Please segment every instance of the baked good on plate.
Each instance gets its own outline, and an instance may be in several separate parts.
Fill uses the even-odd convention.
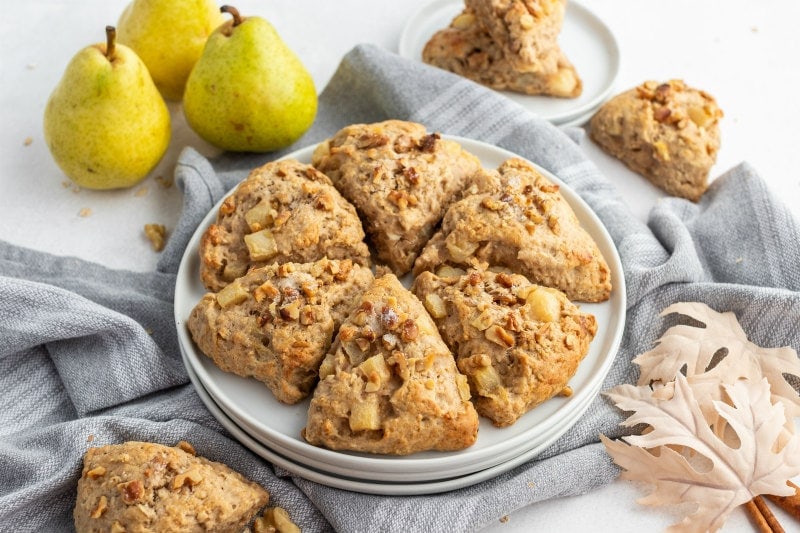
[[[436,272],[441,265],[468,267],[483,263],[503,267],[529,278],[532,282],[561,290],[572,300],[599,302],[609,298],[612,286],[609,266],[595,242],[583,228],[569,205],[559,191],[559,186],[546,179],[527,161],[514,158],[505,161],[496,171],[486,170],[473,180],[474,194],[469,194],[451,206],[443,218],[441,228],[426,246],[415,263],[414,274],[418,275],[427,270]]]
[[[369,265],[369,251],[364,241],[365,236],[359,219],[353,206],[343,199],[327,177],[309,165],[293,160],[283,160],[268,163],[253,170],[222,203],[216,222],[207,229],[200,243],[201,279],[208,290],[217,291],[252,268],[266,265],[289,262],[306,263],[326,257],[332,259],[351,259],[357,263]]]
[[[477,438],[478,418],[471,401],[466,378],[458,372],[453,356],[443,341],[433,321],[417,298],[403,286],[393,274],[388,273],[378,278],[360,298],[356,308],[341,327],[334,343],[320,368],[320,380],[313,394],[303,435],[309,443],[333,449],[386,454],[404,455],[426,450],[459,450],[472,445]]]
[[[506,272],[496,272],[478,268],[462,271],[444,266],[439,275],[425,271],[414,281],[413,290],[434,319],[444,340],[455,354],[459,370],[467,376],[477,411],[500,427],[509,426],[528,411],[557,394],[570,392],[567,384],[588,352],[590,344],[597,330],[595,316],[580,311],[561,291],[532,284],[523,276]]]
[[[465,0],[466,7],[473,13],[494,43],[504,51],[511,67],[520,72],[536,72],[540,57],[553,48],[557,48],[557,38],[562,29],[566,3],[566,0]]]
[[[188,328],[199,349],[221,369],[245,377],[252,377],[266,384],[279,401],[290,404],[300,401],[310,393],[317,380],[319,365],[326,353],[339,326],[355,305],[357,297],[371,284],[373,277],[371,270],[349,260],[333,260],[324,258],[312,263],[286,263],[257,268],[230,283],[218,293],[207,293],[195,307],[188,320]]]
[[[496,90],[507,90],[532,95],[546,95],[569,98],[579,96],[582,91],[582,82],[573,65],[558,46],[548,47],[529,60],[525,69],[516,69],[509,58],[514,56],[505,51],[480,24],[474,13],[467,10],[453,20],[450,26],[434,34],[423,49],[423,62],[455,73]]]
[[[606,152],[615,157],[671,195],[697,201],[706,190],[709,171],[715,162],[720,145],[719,119],[724,115],[713,97],[704,91],[689,87],[681,80],[671,80],[664,83],[649,81],[616,96],[603,105],[590,121],[590,137]]]
[[[349,125],[316,147],[312,160],[313,165],[328,176],[343,196],[355,205],[380,260],[391,267],[395,274],[402,275],[410,270],[417,255],[430,237],[452,199],[462,188],[466,180],[480,168],[480,161],[454,141],[443,139],[436,133],[428,133],[424,125],[398,120],[389,120],[381,123]]]
[[[213,531],[223,533],[239,533],[269,500],[269,493],[222,463],[214,462],[195,455],[194,448],[182,441],[176,448],[154,443],[133,441],[119,444],[90,448],[84,456],[82,473],[77,485],[77,499],[73,514],[75,528],[78,533],[99,532],[180,532]]]

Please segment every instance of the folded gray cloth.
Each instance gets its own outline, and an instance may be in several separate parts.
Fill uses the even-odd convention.
[[[411,497],[380,497],[334,489],[293,476],[267,463],[231,438],[200,402],[182,366],[172,316],[172,300],[176,269],[188,239],[210,207],[255,166],[280,155],[227,155],[211,162],[187,148],[176,167],[176,180],[184,192],[184,210],[155,273],[119,272],[72,258],[58,257],[0,243],[0,531],[69,531],[83,454],[89,446],[145,439],[171,445],[182,439],[192,442],[200,455],[228,464],[269,489],[272,503],[286,508],[304,531],[466,531],[482,527],[527,504],[551,498],[580,494],[613,480],[618,473],[598,441],[598,432],[618,437],[621,416],[605,398],[599,396],[576,425],[539,457],[489,481],[449,493]],[[648,349],[666,327],[659,311],[676,301],[701,301],[720,311],[734,311],[751,339],[762,346],[800,346],[800,248],[797,222],[771,196],[753,169],[744,164],[717,178],[698,205],[674,198],[659,202],[646,225],[637,222],[609,184],[570,136],[491,91],[447,73],[399,57],[373,46],[359,46],[348,54],[320,98],[319,115],[313,127],[294,147],[316,143],[347,124],[395,118],[423,122],[430,130],[473,138],[504,147],[551,170],[584,198],[604,222],[619,249],[626,275],[628,304],[625,336],[603,389],[637,378],[629,359]]]

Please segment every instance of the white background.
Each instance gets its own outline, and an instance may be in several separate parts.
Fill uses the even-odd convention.
[[[77,256],[116,268],[145,271],[154,269],[158,257],[141,231],[145,223],[161,223],[172,229],[182,206],[178,188],[164,188],[154,177],[170,178],[177,155],[188,144],[209,155],[215,152],[185,127],[178,105],[172,104],[174,139],[166,156],[150,177],[131,190],[98,192],[75,189],[54,164],[43,141],[41,121],[45,103],[70,58],[83,46],[104,40],[104,25],[115,24],[126,0],[31,0],[6,6],[0,24],[0,107],[3,117],[0,140],[0,239],[57,254]],[[583,4],[600,16],[617,36],[623,59],[617,93],[649,79],[679,78],[714,95],[726,114],[721,123],[722,145],[711,179],[744,160],[751,164],[800,220],[800,150],[796,129],[800,116],[796,95],[800,82],[798,23],[800,4],[797,0],[744,1],[679,0],[584,0]],[[358,43],[372,42],[395,52],[405,21],[426,4],[425,0],[394,2],[343,0],[240,0],[235,4],[244,15],[260,15],[270,20],[311,72],[320,91],[333,74],[342,56]],[[541,503],[522,509],[487,529],[494,531],[661,531],[679,517],[674,511],[644,508],[634,502],[645,491],[628,483],[620,481],[584,496]],[[618,187],[636,215],[642,220],[663,194],[586,141],[585,152]],[[725,531],[752,531],[746,515],[738,508],[728,521]],[[794,525],[786,515],[778,514],[788,531]]]

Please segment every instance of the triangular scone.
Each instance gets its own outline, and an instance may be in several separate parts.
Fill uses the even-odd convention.
[[[432,234],[453,197],[462,187],[466,179],[480,168],[480,161],[453,141],[442,139],[435,133],[428,133],[423,125],[399,120],[390,120],[381,123],[352,125],[344,128],[318,146],[313,156],[313,165],[329,176],[342,195],[355,205],[380,260],[389,265],[396,275],[402,275],[410,270],[417,255]]]
[[[714,98],[704,91],[689,87],[681,79],[661,83],[651,80],[616,96],[604,104],[590,120],[590,136],[603,150],[622,161],[632,170],[644,176],[667,193],[697,202],[707,188],[709,172],[715,163],[720,144],[719,122],[723,115]]]
[[[546,179],[529,163],[520,159],[508,159],[496,171],[485,171],[481,187],[491,187],[490,191],[469,195],[451,206],[443,219],[441,229],[431,240],[417,259],[414,269],[415,276],[426,270],[435,272],[440,265],[467,266],[479,263],[505,267],[529,278],[532,282],[561,290],[572,300],[596,302],[608,299],[611,291],[610,269],[596,243],[581,226],[574,212],[559,191],[559,186]]]
[[[326,257],[333,259],[350,259],[365,266],[370,264],[369,253],[361,223],[353,206],[342,197],[326,176],[310,166],[294,160],[283,160],[268,163],[252,171],[249,175],[221,205],[216,222],[205,231],[200,244],[201,279],[208,290],[217,291],[252,268],[288,262],[307,263]]]
[[[262,487],[248,480],[227,466],[195,455],[194,449],[187,443],[181,441],[175,448],[153,443],[134,441],[88,449],[85,455],[82,473],[77,485],[77,499],[73,514],[75,528],[78,533],[121,531],[151,533],[170,531],[213,531],[223,533],[239,533],[269,500],[269,494]]]
[[[473,13],[492,41],[505,52],[507,60],[513,69],[522,72],[537,72],[540,58],[554,48],[558,48],[557,39],[562,29],[566,4],[566,0],[465,0],[467,11]]]
[[[196,344],[220,369],[245,377],[252,377],[266,384],[279,401],[291,404],[300,401],[309,394],[317,380],[319,366],[329,348],[338,327],[356,304],[356,299],[374,280],[371,270],[347,260],[330,260],[325,258],[313,263],[287,263],[257,268],[229,284],[218,293],[207,293],[194,308],[188,320],[188,327]]]
[[[423,49],[423,61],[434,66],[450,71],[497,90],[507,90],[530,95],[544,95],[567,98],[573,98],[582,94],[582,82],[574,67],[557,45],[544,50],[529,63],[526,70],[517,70],[509,60],[508,53],[494,41],[470,11],[466,10],[452,21],[450,26],[434,34]]]
[[[401,285],[393,274],[384,274],[360,298],[357,308],[342,326],[332,348],[320,368],[320,379],[311,401],[304,436],[309,443],[337,450],[348,450],[373,453],[403,455],[426,450],[459,450],[472,445],[477,438],[478,416],[469,399],[469,387],[465,377],[458,372],[453,356],[441,338],[433,321],[417,298]]]
[[[467,376],[477,411],[500,427],[509,426],[525,413],[555,395],[569,391],[567,384],[587,352],[597,329],[596,321],[593,315],[582,312],[558,290],[531,284],[524,276],[481,269],[471,269],[461,274],[449,267],[443,267],[448,277],[440,277],[430,272],[423,272],[414,282],[413,290],[433,317],[444,340],[456,355],[459,370]]]

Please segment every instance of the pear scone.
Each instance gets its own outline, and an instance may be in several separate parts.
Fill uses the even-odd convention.
[[[703,91],[689,87],[682,80],[671,80],[665,83],[650,81],[617,95],[602,106],[590,121],[590,137],[606,152],[620,160],[632,170],[646,177],[655,185],[672,195],[697,201],[706,190],[708,174],[715,162],[720,143],[719,119],[724,115],[713,97]]]
[[[528,411],[557,394],[569,392],[567,384],[587,352],[598,327],[594,315],[581,312],[561,291],[532,284],[522,275],[476,269],[462,271],[445,266],[441,268],[442,277],[425,271],[415,280],[413,290],[433,317],[444,340],[455,354],[459,370],[467,376],[477,411],[499,427],[509,426]]]
[[[516,158],[505,161],[496,171],[484,171],[477,183],[475,194],[469,194],[451,206],[443,219],[440,231],[432,238],[415,263],[414,274],[437,270],[442,265],[465,267],[482,263],[502,267],[523,275],[535,283],[562,290],[570,300],[598,302],[609,299],[612,286],[609,266],[595,242],[582,227],[574,212],[559,191],[559,186],[546,179],[528,162]]]
[[[174,448],[155,443],[130,441],[121,444],[92,448],[85,453],[82,473],[77,485],[77,499],[73,515],[77,533],[125,531],[133,532],[196,531],[213,531],[223,533],[239,533],[269,500],[269,494],[261,486],[249,481],[226,465],[199,457],[189,443],[181,442]]]
[[[204,232],[200,245],[201,277],[206,289],[217,291],[252,268],[288,262],[307,263],[326,257],[330,259],[348,259],[367,266],[371,263],[362,226],[354,207],[341,196],[326,176],[312,167],[294,160],[283,160],[269,163],[253,170],[221,204],[216,222]]]
[[[460,450],[472,445],[477,438],[478,418],[471,401],[466,378],[458,372],[453,356],[441,338],[433,321],[417,298],[400,284],[393,274],[388,273],[378,278],[359,300],[355,310],[342,326],[334,343],[320,368],[320,379],[310,403],[304,437],[309,443],[331,449],[386,454],[404,455],[426,450]]]
[[[480,24],[474,14],[467,10],[455,18],[449,27],[435,33],[424,47],[422,58],[425,63],[450,71],[496,90],[507,90],[530,95],[546,95],[558,97],[571,98],[579,96],[582,91],[582,82],[574,67],[559,47],[555,46],[544,50],[530,62],[526,70],[518,70],[513,67],[509,57]]]
[[[566,0],[465,0],[465,5],[477,18],[494,43],[504,51],[507,59],[512,68],[521,72],[538,71],[539,58],[553,48],[558,48],[557,39],[562,28],[565,12]]]
[[[188,328],[196,344],[221,370],[245,377],[252,377],[266,384],[279,401],[292,405],[308,396],[317,380],[319,367],[339,326],[357,303],[358,297],[373,281],[372,271],[349,260],[330,260],[325,258],[312,263],[286,263],[257,268],[229,284],[218,293],[207,293],[194,308],[188,320]]]
[[[355,205],[380,260],[388,265],[398,277],[410,270],[417,255],[430,237],[452,199],[462,188],[467,178],[480,169],[480,161],[455,142],[443,139],[437,133],[428,133],[423,125],[399,120],[391,120],[379,123],[350,125],[344,128],[318,146],[313,155],[312,164],[328,176],[343,196]]]

